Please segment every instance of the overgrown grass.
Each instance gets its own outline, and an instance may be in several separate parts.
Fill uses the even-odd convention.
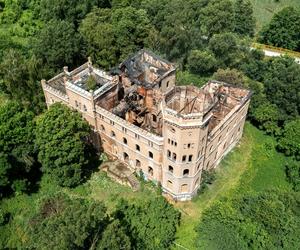
[[[181,224],[178,229],[176,243],[173,249],[195,249],[194,242],[196,235],[194,228],[198,224],[204,210],[209,208],[216,201],[225,198],[231,199],[235,196],[251,192],[258,192],[272,188],[279,188],[287,191],[291,188],[285,178],[284,168],[285,162],[290,160],[275,151],[275,140],[271,137],[267,136],[250,124],[246,123],[244,134],[240,144],[224,159],[219,167],[216,171],[216,181],[206,189],[204,193],[192,201],[183,203],[178,203],[174,205],[182,212],[182,219]],[[38,201],[45,195],[59,192],[63,192],[74,198],[94,199],[105,202],[109,212],[113,212],[117,201],[121,198],[136,202],[158,195],[154,187],[148,183],[139,192],[134,192],[128,187],[123,186],[113,181],[102,172],[97,172],[92,175],[90,180],[74,189],[58,187],[52,180],[45,176],[41,180],[39,192],[29,196],[24,194],[8,199],[4,199],[1,204],[1,208],[11,214],[12,219],[10,223],[0,229],[0,243],[5,239],[9,241],[12,248],[17,247],[21,245],[26,236],[22,230],[28,221],[28,219],[34,210]]]
[[[261,29],[264,25],[268,24],[274,14],[279,11],[283,8],[288,6],[292,6],[300,8],[300,1],[298,0],[281,0],[277,1],[273,0],[251,0],[253,7],[254,11],[254,15],[256,19],[257,23],[256,28],[257,31],[261,30]]]
[[[26,242],[26,235],[24,229],[28,223],[29,219],[33,214],[39,202],[43,197],[60,192],[62,192],[68,195],[72,198],[80,198],[90,200],[95,200],[102,201],[108,209],[108,213],[113,213],[117,202],[122,198],[131,202],[129,203],[137,203],[142,200],[149,199],[155,196],[159,195],[151,183],[146,183],[142,190],[135,192],[130,188],[119,184],[107,177],[106,173],[97,171],[92,175],[89,181],[75,188],[63,188],[54,183],[48,176],[43,176],[38,193],[34,193],[29,196],[29,195],[24,194],[9,198],[6,198],[0,201],[0,209],[10,214],[10,222],[4,226],[0,226],[0,249],[7,245],[13,249],[17,248],[22,249],[23,242]]]
[[[194,242],[196,235],[194,228],[199,222],[202,214],[204,210],[209,208],[215,201],[225,198],[230,198],[250,192],[257,192],[269,189],[277,188],[287,190],[291,188],[286,180],[284,170],[284,163],[289,160],[283,155],[276,152],[275,145],[275,139],[266,135],[247,122],[245,128],[244,135],[239,146],[238,146],[222,161],[220,166],[216,171],[216,181],[202,194],[193,201],[185,203],[179,203],[175,205],[182,211],[182,221],[177,233],[177,237],[175,249],[183,249],[182,247],[189,249],[195,249]]]

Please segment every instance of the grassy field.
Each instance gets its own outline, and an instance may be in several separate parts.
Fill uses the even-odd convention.
[[[210,207],[214,202],[223,198],[230,198],[248,192],[258,192],[270,188],[290,189],[289,185],[286,181],[283,167],[287,158],[275,151],[275,142],[273,138],[266,136],[260,131],[248,123],[246,123],[244,135],[241,142],[222,162],[220,168],[218,168],[216,181],[200,196],[190,202],[180,203],[174,204],[182,213],[182,221],[177,233],[176,244],[173,249],[194,249],[194,241],[195,235],[194,228],[198,223],[204,210]],[[22,230],[28,219],[36,207],[37,203],[44,195],[59,192],[63,192],[67,194],[71,197],[78,197],[103,201],[111,212],[113,211],[116,203],[119,198],[123,198],[135,202],[158,195],[155,188],[150,184],[143,184],[141,190],[137,192],[133,192],[130,188],[122,186],[111,180],[103,173],[98,171],[93,174],[90,180],[74,189],[64,188],[60,188],[47,178],[41,180],[39,192],[29,196],[25,194],[19,195],[13,198],[3,200],[0,207],[6,211],[10,212],[14,218],[10,223],[0,230],[0,236],[9,239],[11,249],[12,248],[20,247],[26,236]]]
[[[249,192],[258,192],[266,189],[277,188],[289,190],[291,188],[285,179],[284,164],[288,159],[275,151],[275,139],[265,135],[260,131],[248,123],[245,127],[244,135],[240,144],[222,161],[221,165],[217,170],[217,176],[216,180],[205,193],[200,196],[193,201],[185,203],[177,203],[176,206],[182,211],[182,221],[177,233],[177,237],[175,249],[195,249],[194,244],[194,240],[196,235],[194,229],[198,223],[204,210],[209,208],[214,202],[223,198],[229,198]]]
[[[298,0],[280,0],[277,2],[274,0],[251,0],[254,10],[254,14],[257,21],[257,25],[256,30],[259,31],[262,27],[264,25],[268,23],[272,17],[274,13],[278,12],[278,11],[287,6],[292,6],[300,8],[300,1]]]

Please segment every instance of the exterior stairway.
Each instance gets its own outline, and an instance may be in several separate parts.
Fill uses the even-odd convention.
[[[131,174],[131,175],[127,177],[129,183],[133,190],[136,191],[140,189],[140,184],[138,180],[134,174],[135,173]]]
[[[119,183],[124,185],[128,185],[129,186],[135,191],[139,190],[140,186],[140,184],[134,173],[134,170],[131,169],[126,165],[116,160],[112,161],[106,162],[100,166],[100,170],[107,172],[108,176],[109,176]]]

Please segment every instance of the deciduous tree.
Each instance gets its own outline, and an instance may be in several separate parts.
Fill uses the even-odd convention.
[[[67,106],[59,103],[51,105],[50,109],[40,116],[37,121],[36,138],[36,144],[39,152],[37,157],[42,165],[42,171],[47,174],[51,175],[53,179],[57,181],[59,185],[66,186],[75,186],[82,182],[83,173],[89,162],[86,156],[86,140],[90,132],[90,128],[87,122],[82,118],[80,114],[75,111],[70,110]]]
[[[250,1],[248,0],[236,0],[234,3],[234,32],[244,36],[248,36],[252,37],[254,34],[255,23],[255,19],[253,15],[253,7]]]
[[[285,124],[281,138],[279,140],[278,145],[279,149],[283,151],[287,155],[296,157],[296,159],[300,160],[300,117],[296,119],[291,121]]]
[[[259,40],[260,42],[276,46],[293,50],[300,50],[300,10],[296,9],[292,7],[286,7],[274,15],[269,24],[265,26],[261,32]]]
[[[118,205],[116,217],[120,219],[122,225],[124,225],[127,230],[127,235],[130,236],[133,248],[138,249],[168,249],[174,240],[175,238],[176,226],[178,225],[180,217],[180,213],[161,197],[157,197],[138,204],[129,204],[125,200]]]
[[[61,193],[53,196],[47,197],[42,200],[36,213],[29,221],[27,231],[27,240],[25,247],[32,249],[55,249],[59,250],[80,249],[90,249],[90,248],[95,240],[100,238],[102,233],[108,222],[108,219],[106,215],[106,208],[102,203],[89,201],[81,199],[71,199]]]
[[[11,191],[15,191],[19,192],[26,191],[29,185],[30,181],[33,181],[33,172],[39,172],[35,163],[34,133],[35,126],[33,113],[25,109],[19,104],[15,102],[8,102],[5,104],[0,106],[0,196],[9,194]]]
[[[212,72],[217,66],[217,61],[214,56],[214,54],[208,51],[192,50],[188,58],[188,66],[189,70],[193,73],[200,74],[208,74]]]

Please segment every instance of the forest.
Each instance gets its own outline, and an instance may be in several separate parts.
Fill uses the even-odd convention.
[[[286,56],[267,58],[261,50],[251,48],[252,41],[300,52],[300,6],[296,4],[280,8],[263,26],[256,18],[254,1],[244,0],[104,0],[0,0],[0,249],[182,249],[296,249],[300,244],[300,67],[293,58]],[[248,191],[240,182],[241,192],[236,191],[215,200],[209,200],[209,206],[201,212],[201,216],[192,217],[185,211],[203,203],[218,186],[218,178],[222,173],[209,172],[204,174],[202,186],[195,200],[185,205],[169,203],[162,197],[160,187],[141,180],[143,189],[137,194],[112,182],[96,169],[105,157],[96,153],[89,140],[90,128],[77,112],[71,110],[60,104],[55,104],[47,111],[40,80],[50,78],[67,66],[72,69],[84,63],[89,55],[98,67],[109,70],[141,48],[146,48],[177,64],[177,85],[193,84],[201,87],[209,78],[248,88],[253,91],[244,138],[241,147],[231,154],[224,164],[234,171],[235,161],[242,150],[252,147],[247,164],[238,163],[237,171],[251,165],[247,178],[241,176],[241,181],[253,180],[253,184],[248,183]],[[272,0],[273,4],[281,5],[282,0]],[[269,177],[279,173],[273,183]]]

